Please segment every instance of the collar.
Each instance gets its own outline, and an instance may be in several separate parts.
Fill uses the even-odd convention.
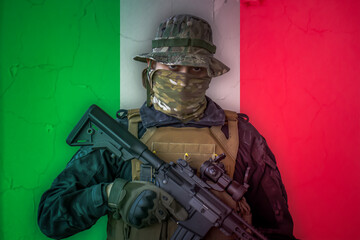
[[[149,107],[146,106],[145,102],[140,109],[140,113],[142,121],[142,123],[145,128],[156,127],[170,126],[175,127],[207,127],[220,125],[224,125],[225,121],[225,114],[223,109],[208,97],[207,97],[207,106],[201,119],[197,121],[192,120],[186,123],[181,122],[181,120],[171,116],[169,116],[159,111],[155,110],[153,106]]]

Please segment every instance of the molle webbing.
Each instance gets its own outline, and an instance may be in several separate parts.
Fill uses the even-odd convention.
[[[217,141],[218,144],[224,149],[228,156],[232,160],[231,167],[228,165],[232,171],[228,172],[230,177],[233,177],[233,173],[235,169],[235,164],[237,156],[237,152],[239,148],[238,127],[238,118],[237,113],[230,111],[225,110],[226,123],[228,126],[229,136],[227,139],[221,129],[222,126],[214,126],[209,128],[212,135]],[[136,137],[138,137],[138,123],[141,122],[140,114],[139,109],[132,109],[128,111],[128,128],[131,133]],[[132,175],[133,180],[140,180],[141,162],[138,160],[132,160]],[[153,135],[157,128],[149,128],[140,140],[146,144]],[[153,145],[161,146],[161,148],[167,147],[162,143],[154,143]],[[194,148],[194,146],[186,146],[186,143],[182,148]],[[202,144],[201,149],[208,148],[210,147]],[[198,131],[195,127],[194,132]],[[173,148],[177,146],[172,145]],[[173,160],[176,161],[176,159]]]

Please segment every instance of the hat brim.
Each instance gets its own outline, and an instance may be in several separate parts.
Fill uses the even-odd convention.
[[[153,52],[151,53],[147,53],[136,55],[133,59],[137,61],[146,62],[146,59],[150,59],[167,65],[181,65],[188,66],[201,67],[206,68],[209,76],[212,77],[216,77],[226,73],[231,69],[216,58],[209,54],[196,54],[176,52],[168,53],[170,52]]]

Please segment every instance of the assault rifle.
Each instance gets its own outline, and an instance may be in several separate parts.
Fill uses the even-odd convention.
[[[177,163],[172,162],[166,163],[150,151],[147,146],[135,137],[101,109],[97,105],[92,105],[80,120],[71,132],[66,141],[70,146],[91,146],[94,148],[104,148],[110,151],[113,157],[120,157],[125,160],[129,160],[135,158],[146,164],[150,164],[154,170],[155,184],[173,196],[187,211],[189,215],[187,220],[178,222],[178,226],[175,232],[171,238],[173,240],[198,240],[203,238],[212,227],[217,227],[227,236],[234,235],[236,239],[247,240],[267,240],[264,236],[240,217],[235,211],[224,203],[210,191],[211,187],[195,174],[194,170],[190,167],[186,161],[182,159],[177,160]]]

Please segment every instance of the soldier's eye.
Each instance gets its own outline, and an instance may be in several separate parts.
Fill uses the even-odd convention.
[[[178,66],[176,65],[168,65],[168,66],[170,70],[174,70],[178,69]]]
[[[198,67],[194,67],[191,69],[195,72],[198,72],[202,70],[202,68]]]

